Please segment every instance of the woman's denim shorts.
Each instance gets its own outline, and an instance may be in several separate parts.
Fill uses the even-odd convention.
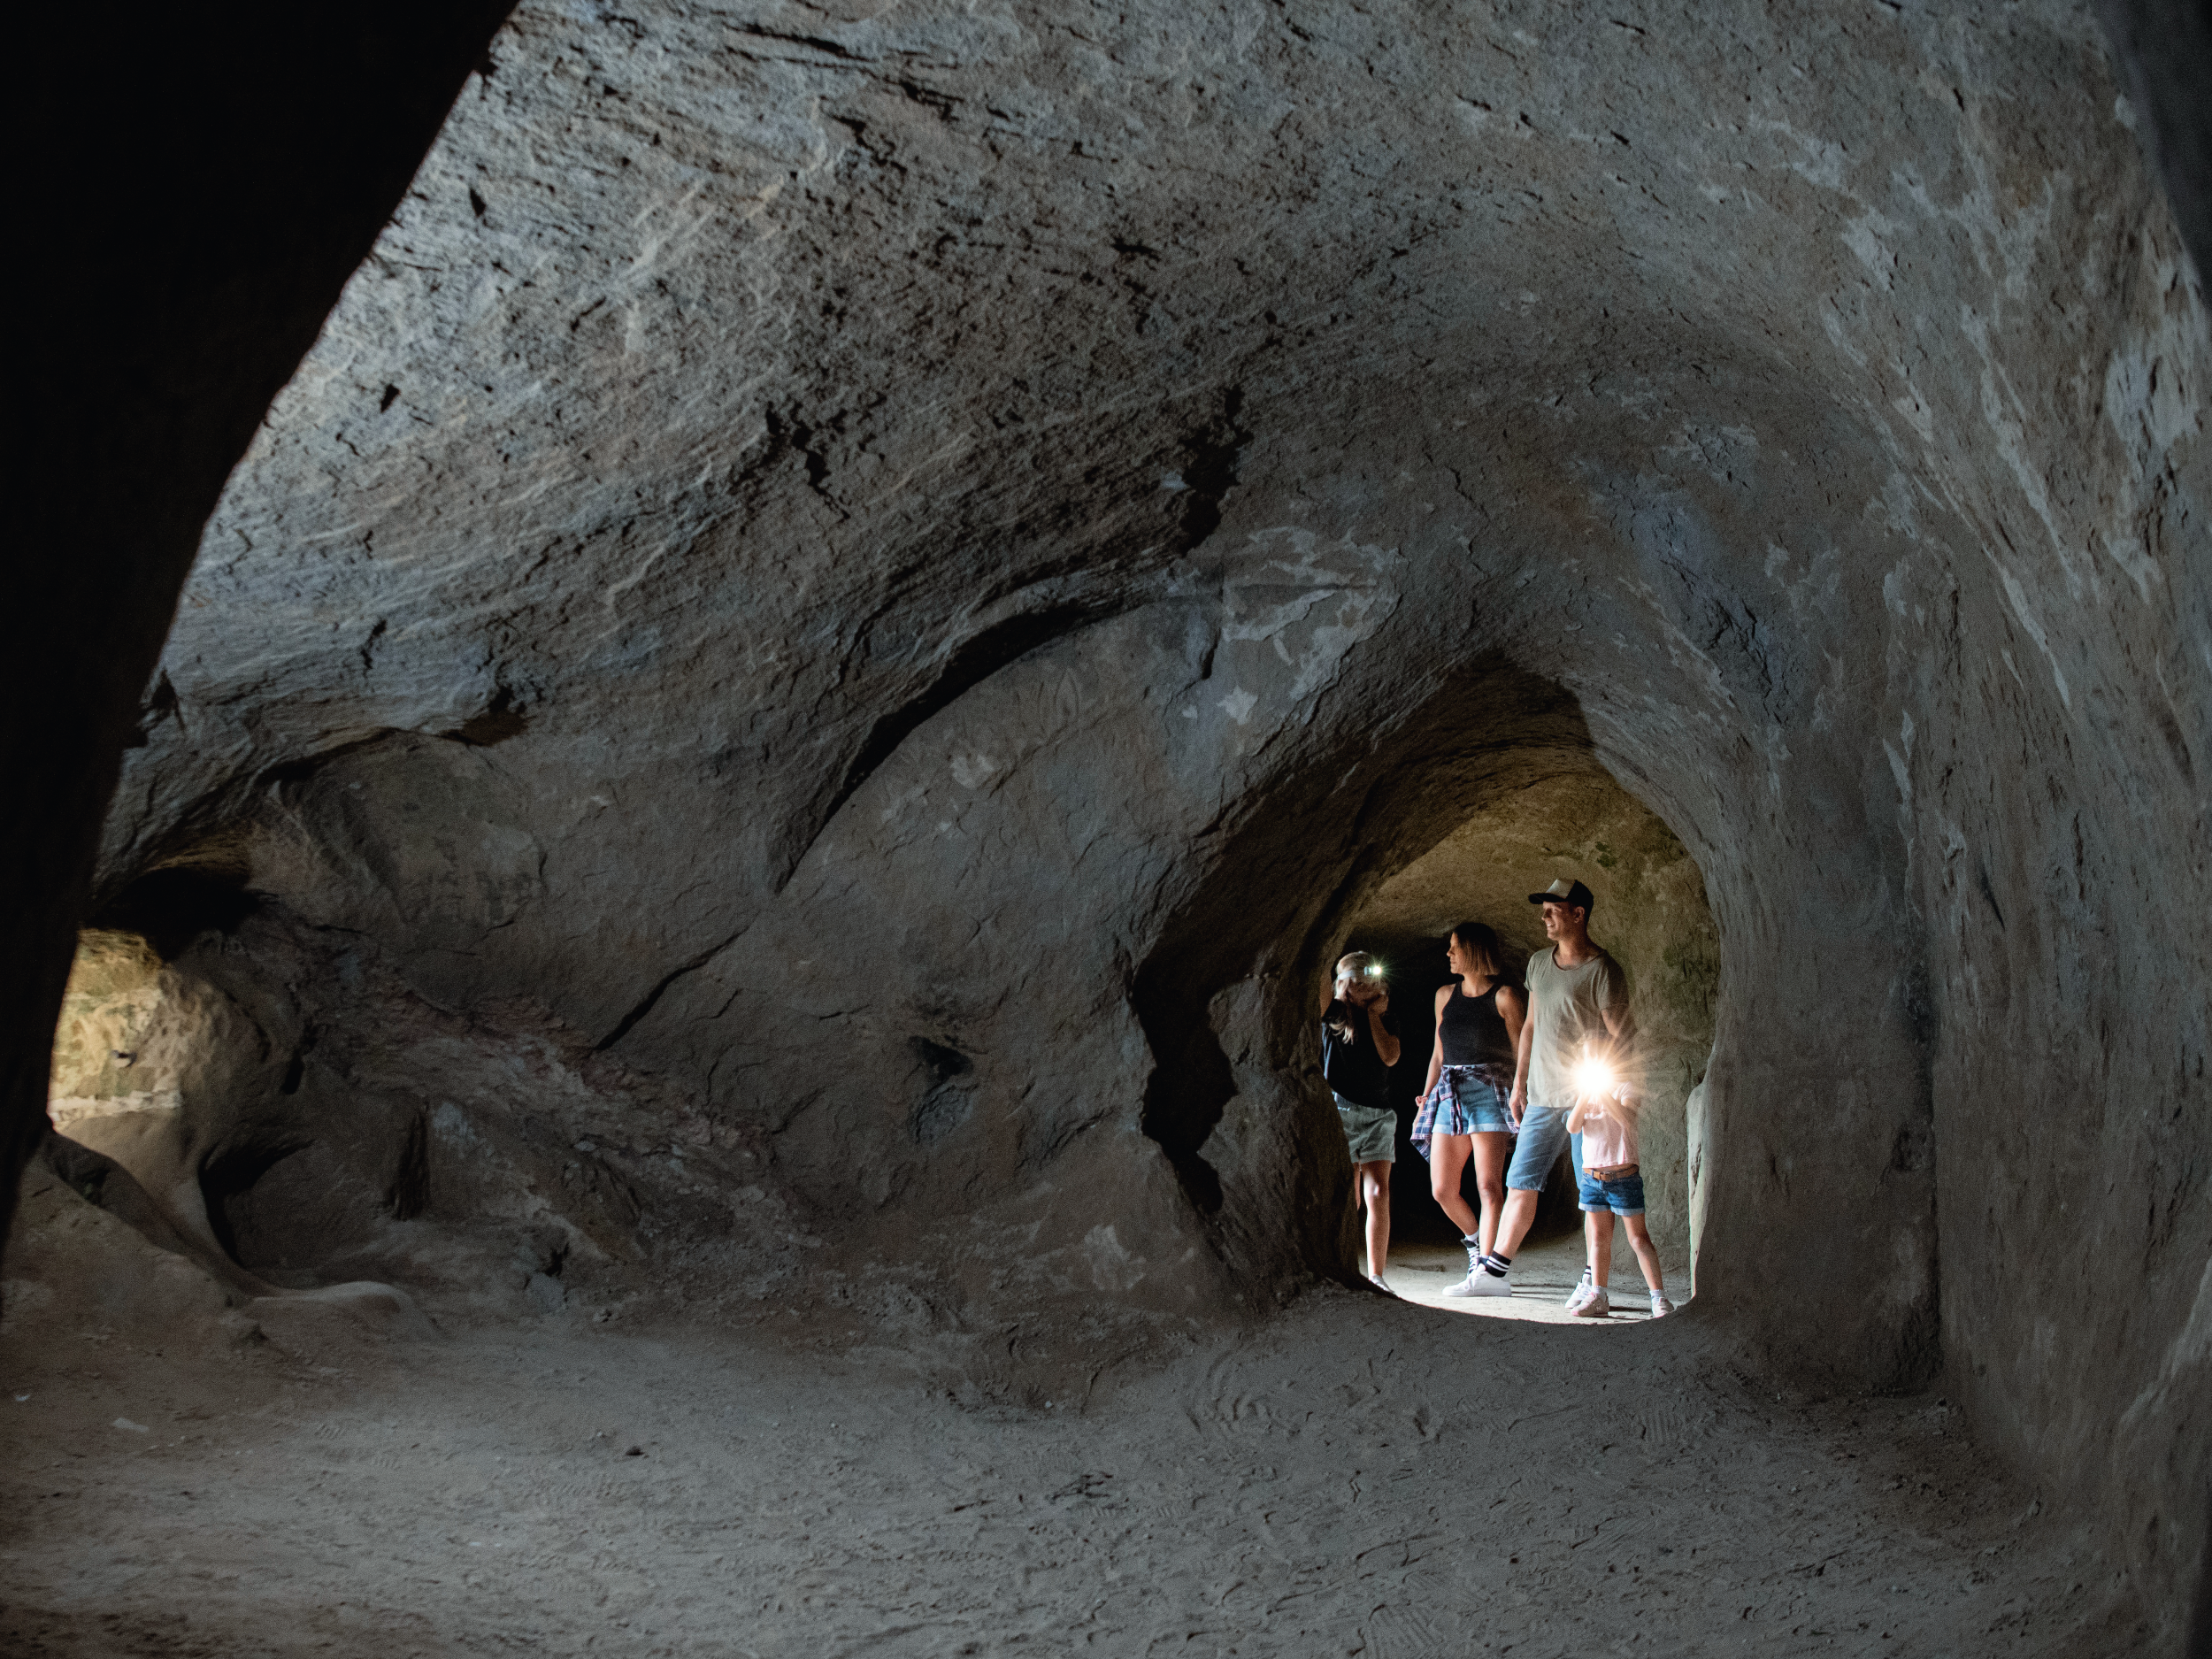
[[[1479,1067],[1448,1066],[1441,1070],[1437,1088],[1438,1097],[1432,1131],[1434,1134],[1470,1134],[1480,1133],[1512,1133],[1515,1126],[1508,1110],[1508,1101]]]
[[[1499,1088],[1497,1078],[1477,1066],[1447,1066],[1441,1071],[1437,1086],[1421,1100],[1412,1131],[1412,1141],[1423,1158],[1430,1157],[1432,1137],[1439,1135],[1465,1135],[1485,1133],[1515,1133],[1515,1126],[1508,1112],[1509,1091]]]

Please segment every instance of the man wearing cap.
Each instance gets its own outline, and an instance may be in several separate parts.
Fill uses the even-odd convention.
[[[1526,979],[1528,1015],[1522,1026],[1510,1107],[1523,1119],[1506,1182],[1507,1194],[1493,1249],[1455,1292],[1470,1296],[1509,1296],[1508,1270],[1534,1217],[1538,1197],[1570,1134],[1566,1121],[1582,1088],[1573,1071],[1586,1059],[1609,1064],[1615,1078],[1625,1078],[1633,1031],[1625,977],[1617,962],[1588,937],[1588,921],[1594,900],[1585,883],[1560,879],[1528,898],[1540,908],[1550,946],[1530,957]]]

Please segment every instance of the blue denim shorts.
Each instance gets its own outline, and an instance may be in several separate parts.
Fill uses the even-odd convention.
[[[1566,1122],[1571,1108],[1531,1104],[1525,1115],[1505,1183],[1509,1190],[1541,1191],[1553,1167],[1570,1138]]]
[[[1411,1133],[1412,1142],[1424,1159],[1431,1156],[1431,1143],[1434,1136],[1516,1132],[1509,1110],[1509,1091],[1499,1088],[1498,1079],[1480,1066],[1446,1066],[1441,1070],[1436,1087],[1421,1100]]]
[[[1607,1211],[1621,1216],[1640,1216],[1645,1210],[1644,1184],[1640,1171],[1601,1182],[1578,1166],[1577,1171],[1580,1210],[1593,1213]]]

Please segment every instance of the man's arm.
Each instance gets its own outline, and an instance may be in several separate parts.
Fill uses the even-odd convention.
[[[1534,1025],[1532,1016],[1523,1020],[1516,1046],[1517,1069],[1509,1108],[1517,1118],[1525,1112],[1526,1099],[1526,1083],[1532,1057]]]
[[[1398,1038],[1385,1028],[1383,1019],[1389,1000],[1386,991],[1367,1005],[1371,1030],[1379,1055],[1386,1067],[1394,1067],[1401,1056],[1402,1046]]]

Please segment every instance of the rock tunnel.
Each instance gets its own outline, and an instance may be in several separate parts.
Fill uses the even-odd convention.
[[[1123,1487],[1179,1550],[1211,1548],[1131,1402],[1199,1400],[1219,1479],[1335,1463],[1283,1425],[1298,1395],[1402,1403],[1442,1526],[1476,1529],[1497,1459],[1469,1398],[1551,1391],[1609,1344],[1652,1446],[1709,1398],[1714,1488],[1756,1522],[1662,1602],[1577,1631],[1481,1586],[1355,1583],[1296,1629],[1189,1587],[1181,1640],[1214,1652],[1438,1652],[1661,1632],[1688,1652],[1753,1629],[1952,1652],[2181,1651],[2205,1572],[2212,1321],[2206,1087],[2212,608],[2198,125],[2169,73],[2206,38],[2077,6],[1770,8],[780,6],[522,4],[172,41],[266,136],[186,138],[139,221],[103,233],[184,262],[142,295],[110,274],[70,303],[132,314],[32,461],[83,486],[76,518],[53,504],[14,668],[64,711],[10,738],[25,785],[10,1101],[24,1176],[4,1292],[22,1470],[80,1432],[178,1460],[200,1431],[136,1424],[128,1400],[308,1399],[358,1429],[467,1394],[457,1344],[496,1342],[511,1415],[649,1343],[668,1409],[778,1409],[821,1436],[1002,1436],[977,1494],[1102,1445],[1055,1514]],[[1601,1337],[1428,1317],[1358,1287],[1346,1153],[1317,1071],[1312,990],[1350,941],[1415,962],[1466,914],[1534,949],[1524,894],[1556,872],[1590,879],[1655,1045],[1654,1229],[1695,1253],[1695,1300],[1664,1327]],[[621,1651],[972,1651],[1077,1641],[1064,1609],[863,1637],[864,1590],[724,1611],[683,1647],[680,1595],[628,1589]],[[72,1654],[178,1616],[286,1653],[263,1601],[110,1585],[63,1561],[95,1509],[21,1542],[4,1628]],[[1864,1591],[1757,1588],[1813,1563],[1751,1476],[1938,1420],[1942,1447],[1825,1511],[1941,1540],[1917,1565],[1860,1545]],[[404,1598],[373,1561],[304,1590],[341,1650],[367,1651]],[[820,1565],[733,1534],[699,1583]],[[1673,1521],[1606,1568],[1655,1576],[1695,1526]],[[897,1509],[828,1484],[824,1524]],[[79,1505],[139,1478],[108,1451]],[[1969,1509],[2025,1517],[1985,1546]],[[1146,1652],[1135,1623],[1083,1639]]]
[[[1509,967],[1547,945],[1539,914],[1529,908],[1516,875],[1556,864],[1584,872],[1598,904],[1593,919],[1637,990],[1640,1164],[1649,1199],[1648,1224],[1665,1255],[1694,1257],[1691,1222],[1702,1161],[1693,1157],[1692,1106],[1711,1056],[1719,978],[1718,938],[1704,898],[1702,872],[1664,825],[1609,777],[1581,745],[1523,748],[1515,756],[1517,775],[1479,795],[1480,804],[1441,841],[1394,874],[1358,906],[1342,942],[1379,956],[1409,992],[1452,979],[1440,941],[1465,920],[1494,917]],[[1428,1172],[1408,1137],[1398,1150],[1393,1229],[1451,1246],[1461,1235],[1429,1195]],[[1425,1008],[1403,1023],[1406,1055],[1392,1074],[1402,1128],[1411,1128],[1434,1037]],[[1579,1229],[1568,1164],[1561,1166],[1539,1212],[1540,1230]],[[1463,1174],[1463,1196],[1474,1179]]]

